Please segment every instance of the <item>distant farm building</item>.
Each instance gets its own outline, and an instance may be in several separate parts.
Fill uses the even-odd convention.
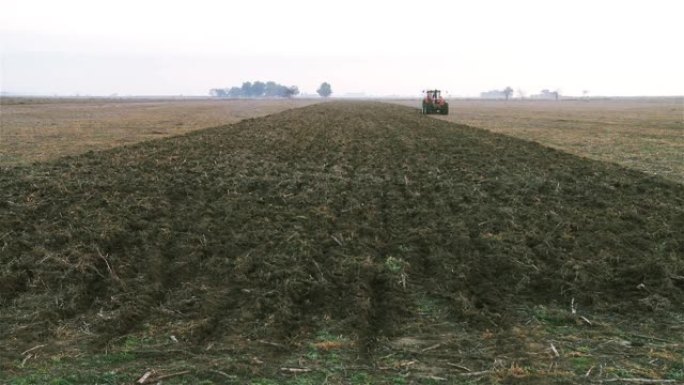
[[[559,92],[557,91],[551,91],[547,89],[543,89],[540,94],[535,94],[530,96],[530,98],[534,99],[553,100],[558,100],[559,98]]]
[[[485,99],[506,99],[506,93],[502,90],[489,90],[491,91],[481,92],[480,94],[480,98]]]

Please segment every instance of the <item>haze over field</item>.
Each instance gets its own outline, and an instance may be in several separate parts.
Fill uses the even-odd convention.
[[[6,93],[56,95],[207,95],[209,88],[237,85],[244,81],[269,80],[298,86],[302,92],[313,93],[323,80],[330,82],[337,97],[351,92],[372,95],[415,95],[425,87],[441,87],[454,96],[477,96],[481,91],[508,86],[533,94],[544,88],[561,90],[564,95],[581,95],[586,89],[590,95],[684,95],[684,52],[681,48],[683,3],[677,0],[544,2],[540,1],[441,1],[429,6],[413,1],[274,1],[245,2],[195,1],[120,1],[107,3],[76,0],[55,2],[34,0],[2,0],[0,16],[0,91]]]

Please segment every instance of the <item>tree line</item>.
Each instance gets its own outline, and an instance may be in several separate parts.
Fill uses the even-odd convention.
[[[299,94],[299,90],[297,86],[285,86],[272,81],[264,82],[259,81],[251,82],[248,81],[243,83],[240,87],[235,86],[228,88],[215,88],[210,90],[210,95],[214,97],[231,98],[259,98],[282,97],[291,97]]]
[[[236,86],[228,88],[215,88],[210,90],[209,93],[212,97],[227,98],[266,98],[283,97],[288,98],[298,95],[300,92],[297,86],[285,86],[272,81],[264,82],[259,81],[251,82],[243,82],[241,87]],[[322,97],[328,97],[333,93],[331,85],[324,81],[316,91]]]

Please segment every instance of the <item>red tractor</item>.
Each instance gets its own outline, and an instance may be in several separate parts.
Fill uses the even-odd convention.
[[[443,115],[447,115],[449,110],[449,105],[441,95],[441,90],[428,90],[423,92],[426,94],[422,101],[422,114],[430,114],[439,113]]]

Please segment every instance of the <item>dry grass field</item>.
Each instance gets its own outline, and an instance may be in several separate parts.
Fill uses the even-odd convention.
[[[237,122],[242,119],[262,116],[315,103],[315,100],[211,100],[207,99],[189,100],[93,99],[53,99],[5,98],[0,101],[0,166],[23,164],[54,159],[66,155],[75,155],[91,150],[102,150],[151,139],[182,134],[198,129]]]
[[[439,118],[533,141],[574,154],[598,160],[614,162],[635,169],[684,183],[684,98],[650,98],[636,99],[623,99],[597,100],[529,101],[450,100],[450,116],[433,115]],[[404,101],[396,103],[418,107],[418,100]]]
[[[509,101],[451,100],[452,112],[449,116],[439,118],[533,141],[574,154],[614,163],[684,183],[684,100],[680,98],[635,99],[552,101]],[[74,155],[91,150],[101,150],[155,138],[177,135],[202,128],[237,122],[242,119],[261,116],[315,103],[315,100],[219,100],[47,99],[5,98],[0,103],[0,167],[54,159],[66,155]],[[394,103],[417,107],[417,100],[401,100]]]

